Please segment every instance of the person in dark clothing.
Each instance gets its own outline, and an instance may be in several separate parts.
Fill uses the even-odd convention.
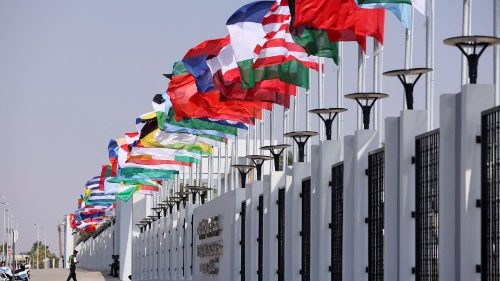
[[[111,271],[109,275],[114,277],[118,277],[119,263],[119,255],[112,255],[113,263],[109,265],[111,269]]]
[[[70,279],[73,279],[73,281],[77,281],[76,276],[76,265],[78,262],[76,258],[76,256],[78,253],[78,251],[74,250],[73,253],[74,254],[70,256],[68,262],[70,266],[70,273],[67,279],[67,281],[70,281]]]

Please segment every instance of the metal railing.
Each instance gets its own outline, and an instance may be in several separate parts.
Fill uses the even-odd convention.
[[[333,165],[332,170],[331,181],[330,185],[332,189],[332,221],[330,226],[331,230],[331,266],[330,268],[332,281],[342,280],[342,264],[343,232],[343,175],[344,167],[343,162]]]
[[[310,270],[311,248],[311,179],[307,178],[302,181],[301,199],[302,203],[302,216],[301,239],[301,249],[302,253],[301,262],[301,281],[310,281]]]
[[[500,140],[500,107],[495,107],[482,113],[481,126],[481,281],[495,281],[500,280],[500,201],[500,148],[499,144]]]
[[[384,189],[384,165],[385,151],[383,147],[370,153],[368,157],[368,240],[368,281],[384,281]]]
[[[416,268],[415,266],[416,281],[434,281],[439,280],[439,255],[438,251],[439,239],[439,145],[440,141],[439,130],[435,130],[416,137],[415,172],[415,204],[416,210],[415,214],[416,246]]]

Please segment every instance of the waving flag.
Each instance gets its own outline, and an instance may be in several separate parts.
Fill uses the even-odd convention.
[[[262,119],[262,109],[270,109],[272,105],[268,103],[244,101],[220,101],[220,91],[212,91],[202,94],[197,91],[195,80],[193,76],[187,71],[182,62],[178,62],[174,64],[174,72],[167,91],[173,106],[176,119],[180,120],[183,118],[211,118],[219,120],[230,120],[249,124],[253,124],[253,118]]]
[[[408,29],[411,28],[411,22],[412,4],[412,0],[357,0],[359,7],[364,8],[383,8],[391,12],[400,20],[404,27]]]
[[[331,41],[347,41],[356,40],[364,50],[366,48],[366,36],[371,36],[381,43],[383,43],[385,18],[385,9],[367,9],[359,8],[353,0],[288,0],[293,19],[292,20],[292,25],[294,29],[307,28],[326,31]]]

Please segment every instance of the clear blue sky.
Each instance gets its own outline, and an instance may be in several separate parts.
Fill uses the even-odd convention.
[[[64,214],[76,209],[76,199],[83,191],[85,181],[97,174],[101,164],[106,162],[106,147],[109,139],[121,136],[123,132],[133,130],[135,116],[150,110],[153,95],[163,90],[167,82],[160,74],[170,72],[173,61],[180,59],[188,49],[201,41],[226,35],[225,22],[232,12],[249,1],[233,0],[138,1],[122,0],[97,1],[37,0],[0,0],[0,123],[2,155],[0,159],[0,194],[6,197],[18,220],[20,232],[19,250],[25,251],[36,238],[35,221],[47,229],[47,240],[52,249],[57,249],[57,237],[56,226]],[[460,56],[458,50],[442,45],[442,39],[461,34],[462,0],[436,0],[436,94],[457,92],[460,88]],[[402,68],[404,61],[404,30],[391,14],[387,14],[384,70]],[[492,1],[473,1],[473,34],[491,35],[493,31]],[[397,116],[402,104],[401,87],[396,79],[384,78],[384,91],[392,96],[384,104],[384,116]],[[356,45],[347,44],[345,59],[345,94],[356,90]],[[416,13],[415,26],[415,66],[425,66],[424,19]],[[479,83],[492,83],[492,49],[482,58],[479,76]],[[334,67],[330,61],[327,65],[326,106],[333,106],[335,98]],[[354,103],[345,100],[345,104],[351,111],[345,114],[346,134],[353,133],[355,116]],[[424,79],[416,90],[416,108],[424,108]],[[367,89],[371,88],[371,75],[368,71]],[[370,70],[372,50],[370,46],[368,65]]]

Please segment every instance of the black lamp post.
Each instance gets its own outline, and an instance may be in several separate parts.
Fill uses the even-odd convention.
[[[136,224],[135,225],[139,227],[140,233],[143,233],[143,230],[144,224],[140,223]]]
[[[236,165],[231,165],[231,166],[239,171],[241,179],[241,188],[243,188],[244,189],[246,185],[246,179],[247,175],[251,170],[255,168],[255,166],[250,165],[238,164],[234,164]]]
[[[401,69],[388,71],[383,73],[383,75],[388,76],[396,76],[400,80],[403,85],[405,91],[405,95],[406,99],[407,109],[412,110],[414,109],[413,104],[414,99],[413,98],[414,87],[423,74],[424,74],[429,72],[433,70],[429,68],[414,68],[410,69]],[[416,78],[412,83],[410,79],[408,79],[412,76],[416,76]]]
[[[265,161],[267,160],[271,160],[274,158],[269,156],[263,155],[247,155],[246,158],[251,159],[254,164],[256,168],[257,174],[257,179],[258,181],[262,180],[262,167]]]
[[[173,206],[175,205],[175,202],[169,198],[166,198],[168,199],[163,201],[168,208],[169,209],[169,213],[172,214],[173,210]]]
[[[471,84],[476,84],[478,75],[478,67],[479,59],[488,46],[500,44],[500,38],[496,37],[488,36],[460,36],[458,37],[454,37],[448,38],[443,41],[445,45],[456,46],[461,51],[463,55],[467,58],[469,70],[469,78]],[[467,50],[472,50],[472,52],[468,54]],[[478,52],[478,48],[480,49]]]
[[[361,108],[362,109],[364,130],[365,129],[369,129],[370,121],[370,113],[373,106],[377,100],[388,97],[388,95],[384,93],[369,92],[365,92],[363,93],[354,93],[345,95],[346,98],[355,100]]]
[[[314,109],[309,111],[310,113],[317,114],[318,116],[323,122],[325,126],[326,139],[331,141],[332,137],[332,128],[333,122],[339,113],[342,113],[348,110],[344,108],[323,108],[321,109]]]
[[[298,131],[294,132],[290,132],[283,135],[286,137],[289,137],[293,139],[296,143],[298,147],[298,162],[304,162],[305,154],[305,145],[309,139],[311,137],[316,136],[319,134],[317,132],[311,131]]]
[[[169,205],[164,203],[159,203],[158,205],[161,209],[163,212],[163,216],[165,217],[167,216],[167,212],[168,208]]]
[[[190,192],[184,191],[178,191],[180,192],[176,192],[176,193],[180,198],[183,204],[184,209],[185,208],[188,200],[189,200],[189,198]]]
[[[162,208],[160,207],[153,207],[152,209],[155,213],[156,211],[157,217],[157,219],[160,219],[161,217]]]
[[[192,196],[192,200],[193,204],[196,204],[196,195],[199,194],[201,199],[201,204],[204,204],[206,199],[206,196],[207,192],[212,190],[214,189],[206,187],[200,186],[187,186],[186,188],[191,191]]]
[[[180,208],[180,203],[182,200],[182,198],[178,196],[170,196],[170,200],[174,202],[176,205],[178,211]]]
[[[151,229],[151,220],[148,218],[146,218],[140,221],[140,222],[144,224],[145,225],[144,230],[147,230],[147,227],[146,226],[150,227],[148,228]]]
[[[277,144],[279,145],[264,146],[259,149],[264,150],[268,150],[272,156],[274,160],[274,165],[275,171],[281,171],[284,169],[280,168],[280,157],[284,150],[288,147],[290,147],[290,145],[286,144]]]

